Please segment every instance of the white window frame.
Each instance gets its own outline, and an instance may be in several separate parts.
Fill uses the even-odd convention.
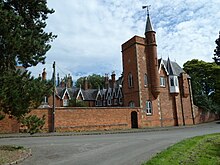
[[[152,102],[148,100],[147,102],[146,100],[146,114],[148,115],[152,115]]]
[[[69,106],[69,100],[67,99],[63,99],[63,106],[65,107]]]
[[[166,82],[165,77],[161,76],[160,77],[160,87],[165,87],[166,86]]]
[[[129,107],[132,108],[136,107],[135,106],[135,103],[132,101],[129,102]]]

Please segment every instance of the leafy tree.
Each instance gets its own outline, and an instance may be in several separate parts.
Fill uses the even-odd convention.
[[[215,54],[214,52],[214,58],[212,59],[214,59],[216,64],[219,65],[220,65],[220,32],[219,33],[219,38],[217,39],[216,39],[215,43],[217,44],[216,49],[214,50]]]
[[[24,1],[16,0],[0,0],[0,59],[1,57],[0,66],[0,74],[10,69],[15,70],[15,65],[20,64],[26,68],[32,66],[36,66],[39,62],[44,63],[46,57],[45,56],[46,53],[50,48],[49,42],[53,40],[56,36],[51,33],[45,33],[44,29],[46,25],[47,14],[51,14],[55,11],[47,8],[47,0],[28,0]]]
[[[220,84],[220,66],[219,66],[214,63],[210,63],[193,59],[195,60],[188,61],[182,66],[184,66],[184,70],[191,76],[192,88],[194,100],[194,103],[198,106],[202,107],[203,109],[208,110],[216,111],[220,112],[220,104],[219,100],[220,90],[219,92],[220,87],[219,82]]]
[[[6,72],[3,76],[0,77],[0,111],[4,112],[4,113],[12,115],[18,118],[19,119],[29,112],[29,108],[35,108],[39,106],[41,104],[42,98],[45,95],[50,95],[52,91],[52,82],[48,81],[43,81],[39,78],[35,79],[26,71],[27,72],[21,73],[19,70],[15,72],[13,71],[9,72],[11,71]]]
[[[96,74],[91,74],[93,75],[89,75],[88,77],[81,77],[78,79],[77,80],[75,84],[76,87],[80,87],[80,85],[83,87],[85,80],[87,78],[88,83],[90,87],[91,88],[96,89],[100,87],[100,88],[104,87],[104,77]]]

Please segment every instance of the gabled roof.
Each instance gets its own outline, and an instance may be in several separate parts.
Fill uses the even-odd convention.
[[[63,100],[66,94],[67,94],[70,100],[71,98],[71,97],[69,93],[67,88],[66,87],[63,91],[62,98]]]
[[[169,73],[165,64],[164,65],[164,61],[161,57],[158,61],[159,66],[158,64],[159,68],[158,67],[159,73],[162,68],[163,65],[163,69],[164,68],[166,73],[167,73],[168,76],[169,74]]]
[[[170,75],[174,75],[178,76],[185,71],[175,62],[174,61],[170,61],[169,57],[167,61],[165,60],[163,60],[164,66],[165,68],[166,66],[167,71],[169,74]]]
[[[79,90],[79,88],[73,88],[75,87],[71,88],[61,87],[56,87],[56,95],[61,99],[63,99],[65,96],[66,93],[71,100],[74,96],[75,98]]]
[[[82,90],[83,96],[84,96],[84,100],[96,100],[97,92],[98,94],[98,89],[88,89],[86,90]]]

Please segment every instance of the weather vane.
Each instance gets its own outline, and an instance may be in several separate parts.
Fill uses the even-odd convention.
[[[145,5],[147,6],[142,6],[142,9],[148,9],[146,10],[145,11],[145,15],[148,15],[149,17],[149,10],[151,6],[152,5]]]

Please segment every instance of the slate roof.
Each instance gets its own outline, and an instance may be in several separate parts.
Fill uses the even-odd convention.
[[[148,13],[147,19],[145,31],[145,33],[151,31],[153,31],[152,25],[150,19],[150,18]]]
[[[172,75],[181,76],[179,75],[185,71],[175,62],[174,61],[170,61],[169,57],[168,60],[159,59],[158,61],[159,67],[161,64],[161,60],[163,60],[163,62],[169,74],[170,75]]]
[[[95,101],[96,100],[97,92],[98,94],[98,89],[88,89],[86,90],[82,90],[83,96],[84,96],[84,100],[90,101],[88,100],[93,101],[91,100]]]

